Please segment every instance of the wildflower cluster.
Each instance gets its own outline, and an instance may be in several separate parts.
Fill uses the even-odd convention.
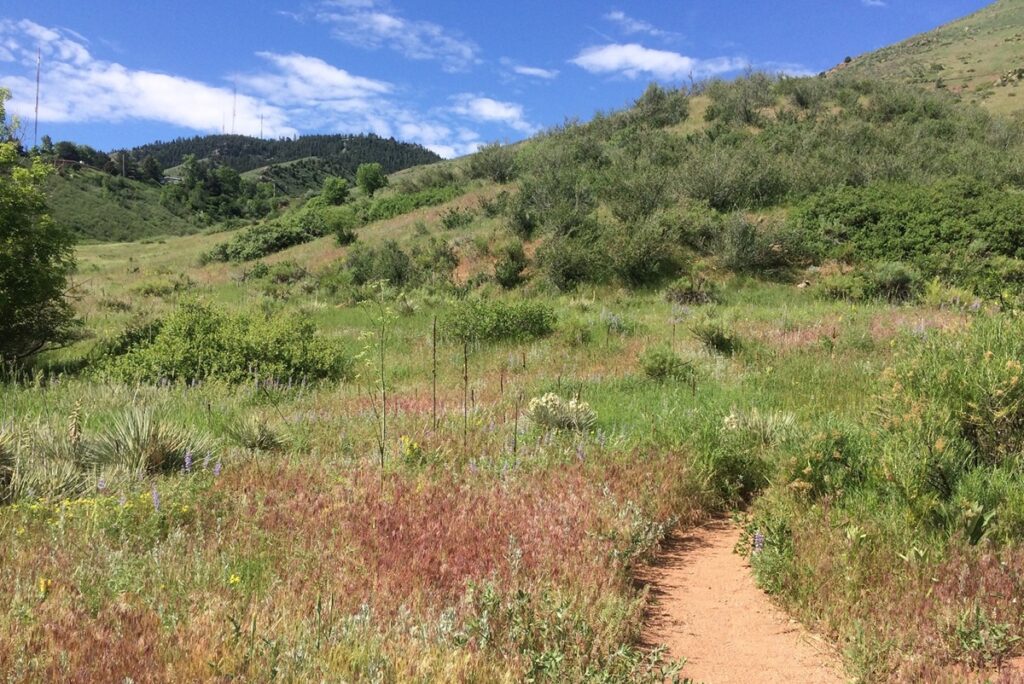
[[[553,429],[563,429],[585,431],[592,429],[596,423],[597,416],[588,403],[573,399],[567,401],[552,393],[548,393],[538,398],[532,398],[528,406],[527,415],[535,424]]]

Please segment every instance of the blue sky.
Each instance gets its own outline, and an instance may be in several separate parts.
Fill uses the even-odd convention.
[[[825,70],[844,58],[881,47],[969,13],[989,4],[983,0],[654,0],[623,2],[595,0],[520,0],[516,2],[376,0],[226,0],[126,1],[6,0],[0,8],[0,84],[14,92],[8,109],[22,118],[25,141],[31,145],[36,51],[43,50],[39,135],[73,140],[106,150],[180,136],[226,131],[274,137],[311,133],[368,132],[419,142],[447,157],[468,153],[484,141],[520,139],[546,127],[620,107],[635,99],[650,80],[669,85],[710,77],[728,78],[751,68],[805,75]]]

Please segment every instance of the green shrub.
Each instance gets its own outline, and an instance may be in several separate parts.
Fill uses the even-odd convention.
[[[248,313],[230,314],[216,307],[196,301],[181,303],[164,321],[151,341],[132,346],[123,355],[110,358],[106,368],[116,377],[129,381],[158,382],[192,382],[215,378],[237,383],[253,379],[293,380],[345,379],[351,374],[352,360],[338,345],[319,336],[313,323],[300,314],[280,314],[267,317]]]
[[[739,336],[722,322],[713,320],[706,320],[695,324],[691,329],[695,337],[710,350],[725,355],[731,355],[739,351],[742,345]]]
[[[997,464],[1008,462],[1019,466],[1024,447],[1024,324],[1018,319],[1004,315],[975,317],[972,326],[951,334],[927,336],[913,344],[898,359],[893,368],[894,390],[885,400],[891,424],[920,436],[920,448],[934,452],[936,440],[942,437],[940,452],[966,454],[974,463]]]
[[[596,423],[596,414],[588,403],[579,401],[575,398],[567,401],[552,393],[548,393],[540,397],[536,397],[530,400],[526,413],[527,417],[536,424],[545,428],[559,430],[587,431],[593,428]]]
[[[452,282],[453,273],[460,263],[459,257],[450,243],[444,240],[432,237],[424,244],[417,243],[412,247],[411,254],[414,270],[414,280],[421,283],[434,286],[448,284]]]
[[[560,237],[547,238],[537,252],[536,259],[539,268],[559,290],[568,291],[585,282],[603,282],[607,280],[610,271],[609,258],[605,251],[595,248],[593,239]]]
[[[351,271],[355,284],[360,285],[382,280],[396,287],[402,287],[414,281],[416,277],[413,261],[407,253],[401,249],[396,241],[388,240],[378,247],[372,247],[361,244],[355,245],[349,253],[346,260],[346,266]]]
[[[447,186],[422,190],[411,194],[400,194],[377,198],[361,207],[361,220],[366,223],[385,220],[408,213],[420,208],[439,205],[451,201],[463,193],[462,186],[454,184]]]
[[[471,178],[487,179],[497,183],[505,184],[515,179],[516,173],[516,163],[514,151],[508,146],[496,142],[480,147],[467,161],[467,172]]]
[[[887,262],[876,265],[867,275],[870,292],[875,296],[895,302],[912,300],[917,295],[922,286],[922,278],[920,272],[914,268],[905,264],[893,262]]]
[[[324,202],[329,205],[335,206],[344,204],[348,200],[349,190],[349,184],[347,179],[334,176],[325,177],[320,195]]]
[[[671,380],[677,381],[694,382],[697,378],[697,372],[692,362],[685,361],[669,348],[665,347],[656,347],[645,351],[640,358],[640,365],[645,375],[650,379],[661,382]]]
[[[453,230],[470,225],[474,218],[474,213],[471,209],[467,208],[452,207],[443,212],[441,218],[442,226],[447,230]]]
[[[502,244],[497,250],[497,259],[494,266],[495,274],[495,279],[504,289],[511,289],[519,285],[523,280],[523,273],[528,263],[522,242],[516,241]]]
[[[553,307],[542,302],[530,300],[512,301],[472,299],[457,303],[443,318],[443,329],[451,338],[465,342],[522,341],[547,336],[553,331],[557,319]]]
[[[815,286],[815,293],[822,298],[839,301],[860,302],[867,298],[871,290],[870,286],[864,276],[858,272],[833,274],[821,279]]]
[[[684,265],[684,258],[667,229],[653,221],[646,221],[638,225],[628,225],[620,224],[612,228],[606,228],[604,232],[613,272],[627,285],[637,287],[657,284],[667,278],[677,275]]]
[[[722,237],[721,252],[724,265],[733,271],[768,275],[812,264],[818,259],[818,253],[814,239],[801,229],[789,224],[778,225],[768,224],[757,226],[740,215],[734,215],[726,222]]]
[[[717,285],[697,274],[680,277],[665,290],[665,298],[668,302],[682,306],[699,305],[716,302],[719,298]]]

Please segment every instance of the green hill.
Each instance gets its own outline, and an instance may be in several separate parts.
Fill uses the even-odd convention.
[[[196,224],[173,213],[160,202],[161,190],[158,186],[111,175],[90,169],[68,170],[54,175],[48,180],[47,195],[51,215],[57,222],[70,228],[84,241],[105,241],[120,242],[167,235],[184,235],[196,232],[199,228]]]
[[[1024,0],[1001,0],[973,14],[902,42],[855,58],[847,64],[841,64],[829,72],[904,82],[948,91],[960,95],[967,101],[980,104],[993,113],[1008,114],[1024,109],[1024,9]]]

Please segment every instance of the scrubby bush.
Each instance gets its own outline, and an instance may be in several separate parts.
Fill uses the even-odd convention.
[[[415,280],[415,271],[412,259],[394,240],[388,240],[378,247],[357,244],[349,253],[345,264],[352,274],[355,284],[362,285],[375,281],[383,280],[396,287],[401,287]]]
[[[547,429],[585,431],[592,429],[596,423],[596,414],[588,403],[579,401],[575,398],[567,401],[552,393],[548,393],[540,397],[533,398],[529,403],[526,414],[529,419],[538,425]]]
[[[481,147],[469,159],[467,163],[467,171],[470,177],[490,180],[502,184],[510,182],[516,178],[516,163],[514,151],[508,146],[495,142]]]
[[[684,257],[669,232],[663,227],[652,221],[646,221],[639,225],[629,225],[621,224],[604,230],[605,238],[613,272],[627,285],[635,287],[654,285],[670,277],[677,275],[684,265]]]
[[[442,213],[441,220],[442,226],[447,230],[453,230],[467,226],[472,223],[474,216],[474,212],[468,208],[453,207],[446,210]]]
[[[559,290],[568,291],[585,282],[603,282],[607,280],[610,272],[609,255],[603,250],[595,248],[594,238],[574,237],[548,238],[537,252],[536,259],[539,268]]]
[[[770,275],[813,263],[819,257],[814,239],[804,231],[792,225],[763,224],[758,226],[742,216],[735,215],[726,222],[722,236],[721,253],[724,264],[733,271]]]
[[[552,306],[539,301],[527,300],[512,301],[472,299],[456,303],[443,318],[443,328],[449,337],[466,342],[522,341],[547,336],[553,331],[557,319]]]
[[[719,300],[718,287],[712,282],[699,274],[692,274],[681,277],[672,283],[665,291],[665,298],[668,302],[682,306],[710,304]]]
[[[640,358],[640,364],[645,376],[659,382],[671,380],[688,382],[696,380],[697,372],[692,362],[685,361],[669,348],[665,347],[657,347],[645,351]]]
[[[695,337],[711,351],[726,355],[732,355],[741,349],[741,343],[739,336],[730,328],[720,321],[709,319],[695,323],[691,330]]]
[[[504,243],[497,248],[497,257],[494,268],[495,272],[495,279],[504,289],[512,289],[521,283],[523,279],[522,273],[528,265],[528,261],[522,243],[518,241]]]
[[[230,314],[214,306],[196,301],[181,303],[165,320],[151,339],[142,338],[121,354],[109,357],[106,367],[111,374],[124,380],[148,382],[169,381],[191,382],[209,379],[221,379],[231,382],[243,382],[254,378],[284,380],[289,379],[346,379],[352,371],[352,360],[339,345],[320,336],[312,322],[299,313],[265,316],[249,313]]]
[[[919,272],[914,268],[898,262],[884,262],[877,265],[868,272],[868,282],[871,293],[881,298],[896,302],[909,300],[915,297],[922,286],[922,278]]]
[[[324,180],[320,196],[326,204],[334,206],[343,204],[348,200],[349,190],[348,180],[346,179],[334,176],[327,176]]]
[[[424,244],[418,243],[413,246],[411,253],[414,269],[413,282],[434,286],[451,283],[453,275],[460,262],[459,257],[452,245],[445,240],[432,237]]]

